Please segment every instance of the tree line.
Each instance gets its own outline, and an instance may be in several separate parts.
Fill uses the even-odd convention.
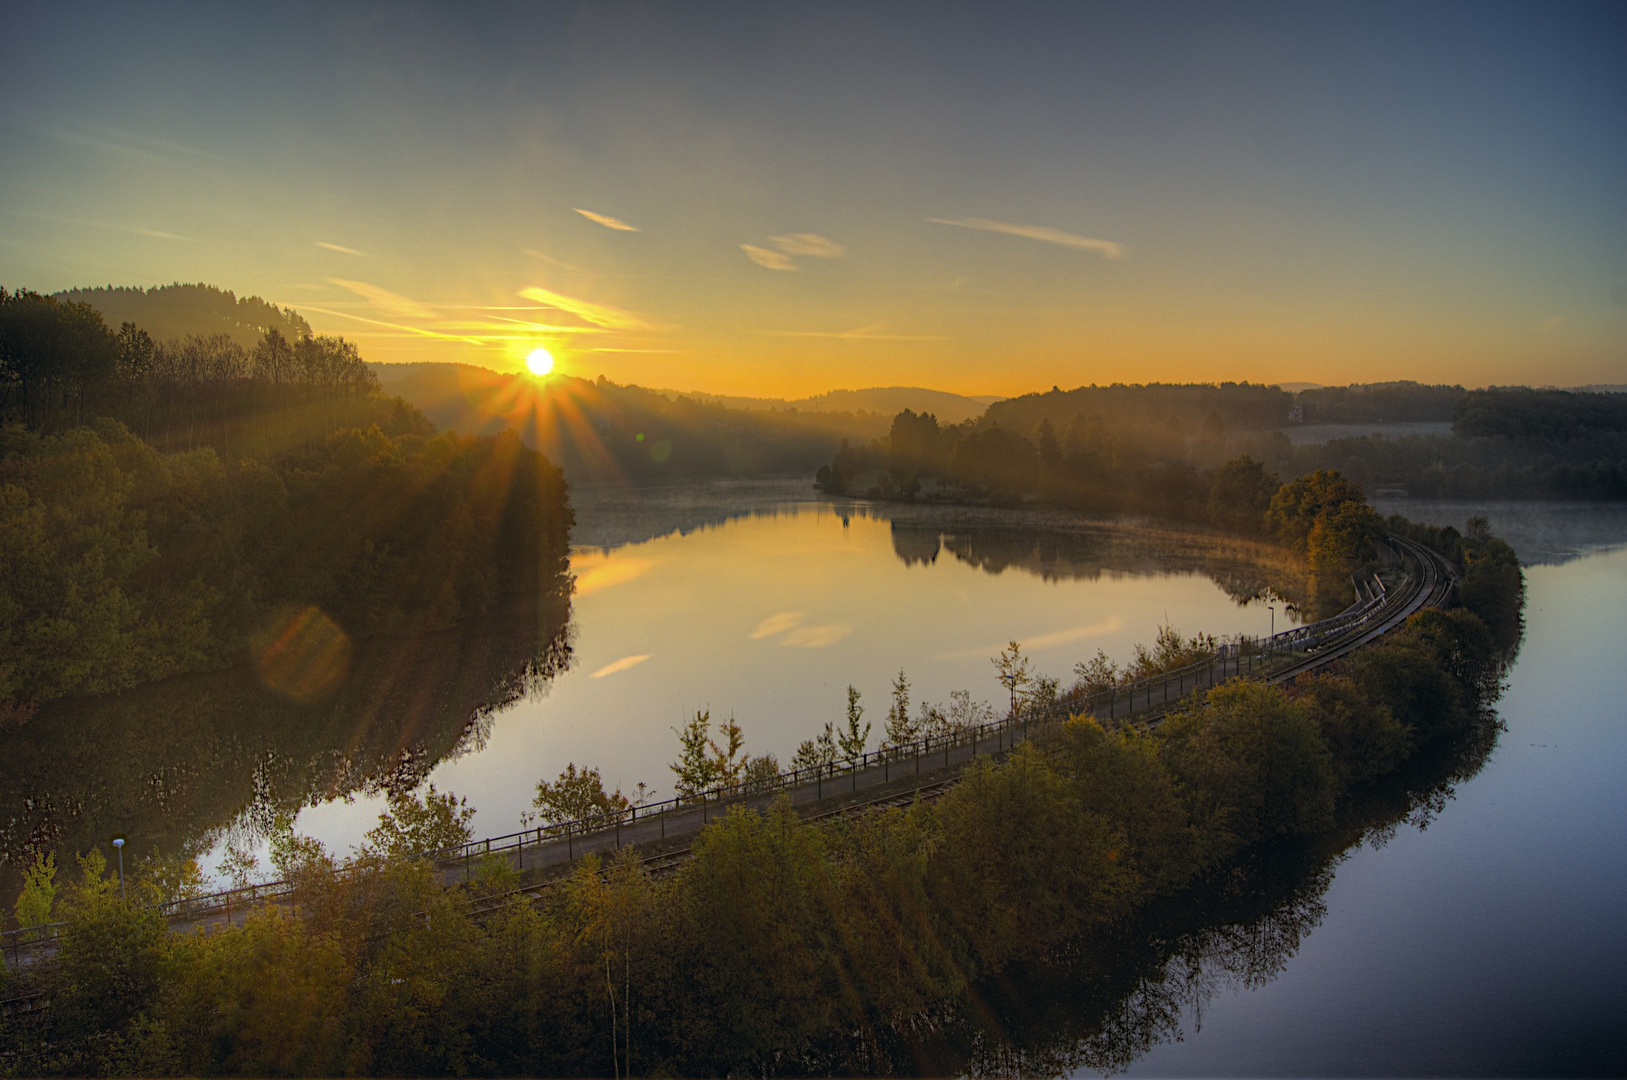
[[[33,430],[58,431],[101,417],[115,418],[161,450],[177,450],[208,446],[233,456],[267,458],[296,447],[310,449],[330,432],[345,427],[424,425],[406,404],[381,396],[376,379],[354,344],[339,337],[311,334],[308,325],[286,312],[245,347],[241,332],[205,329],[159,341],[131,320],[112,330],[90,303],[0,288],[0,423],[17,422]],[[298,327],[300,334],[289,337],[283,327]]]
[[[1249,457],[1290,478],[1325,470],[1337,470],[1367,491],[1392,490],[1423,497],[1627,498],[1627,395],[1501,387],[1472,391],[1407,383],[1308,390],[1295,394],[1249,385],[1091,387],[999,401],[979,420],[944,426],[934,416],[905,410],[895,417],[888,435],[865,443],[847,442],[815,479],[825,491],[891,499],[984,499],[998,506],[1034,499],[1093,512],[1137,512],[1195,521],[1212,520],[1214,472],[1226,461]],[[1453,421],[1452,435],[1358,436],[1296,446],[1283,430],[1291,402],[1303,411],[1307,422],[1333,417],[1354,422],[1423,418]]]
[[[755,474],[804,473],[830,458],[844,437],[868,439],[887,431],[888,418],[870,413],[735,408],[694,395],[675,395],[600,378],[591,380],[556,373],[544,379],[458,364],[379,365],[377,371],[389,391],[408,399],[440,427],[472,433],[509,428],[566,470],[567,476],[582,482],[600,483]]]
[[[444,629],[509,601],[555,589],[565,563],[571,517],[561,471],[514,436],[480,439],[440,433],[404,401],[384,398],[353,343],[311,334],[292,340],[270,325],[248,350],[224,332],[159,343],[130,321],[113,332],[87,303],[0,289],[0,721],[19,722],[40,703],[70,696],[104,694],[175,674],[223,667],[248,652],[258,657],[264,677],[292,688],[327,649],[335,672],[352,639]]]
[[[49,1009],[0,1019],[8,1071],[19,1074],[515,1073],[593,1075],[849,1072],[903,1069],[985,981],[1013,967],[1107,960],[1124,921],[1234,872],[1250,853],[1336,828],[1344,808],[1412,763],[1496,734],[1486,711],[1509,657],[1479,612],[1518,602],[1519,580],[1489,572],[1504,558],[1489,539],[1461,536],[1466,580],[1509,595],[1415,615],[1405,628],[1290,689],[1237,680],[1192,698],[1156,730],[1108,729],[1085,717],[1056,726],[999,760],[981,759],[941,801],[827,825],[805,825],[784,801],[765,813],[736,809],[694,839],[691,858],[672,876],[653,880],[631,850],[606,864],[589,857],[536,903],[493,904],[518,883],[507,861],[491,859],[468,885],[446,886],[415,854],[467,833],[463,804],[446,792],[396,798],[347,874],[314,842],[280,831],[272,854],[297,885],[294,911],[267,909],[208,935],[171,935],[153,910],[121,901],[104,863],[92,854],[61,876],[42,863],[30,896],[69,922],[57,957],[16,976],[7,994],[44,993]],[[155,868],[133,886],[141,900],[174,887],[175,873]]]
[[[248,649],[263,659],[302,649],[302,632],[314,646],[324,633],[357,638],[443,629],[518,599],[552,590],[565,565],[571,517],[560,472],[513,436],[487,439],[350,429],[334,433],[316,448],[267,462],[226,460],[210,449],[162,455],[114,420],[46,435],[13,425],[0,430],[0,698],[13,711],[66,696],[109,693],[173,674],[226,666]],[[310,606],[326,621],[299,617]]]

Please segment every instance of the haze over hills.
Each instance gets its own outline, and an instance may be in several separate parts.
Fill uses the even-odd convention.
[[[544,379],[455,363],[371,364],[382,390],[415,405],[436,427],[479,436],[511,430],[563,468],[572,483],[620,483],[682,477],[812,472],[845,441],[866,442],[886,435],[893,417],[877,413],[748,410],[729,407],[714,400],[556,374]]]
[[[238,297],[231,291],[200,283],[175,283],[147,288],[110,286],[77,288],[53,294],[61,301],[86,303],[99,312],[110,327],[116,329],[125,321],[136,323],[156,341],[224,333],[242,348],[251,348],[268,329],[275,328],[291,341],[314,333],[307,320],[292,308],[280,307],[257,296]]]
[[[817,412],[871,412],[891,416],[906,409],[919,413],[933,413],[941,422],[953,424],[980,417],[988,405],[1004,399],[997,395],[962,395],[928,388],[894,386],[857,389],[840,389],[813,396],[796,399],[770,398],[714,394],[701,391],[659,390],[664,394],[685,396],[734,408],[751,410],[788,409]]]

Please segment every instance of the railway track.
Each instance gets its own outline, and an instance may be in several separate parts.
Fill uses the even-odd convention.
[[[1270,683],[1283,683],[1327,665],[1396,629],[1419,610],[1444,603],[1456,581],[1449,565],[1435,552],[1410,540],[1391,535],[1388,541],[1417,564],[1418,570],[1401,595],[1374,620],[1314,645],[1304,656],[1256,676]],[[813,808],[802,817],[805,822],[827,822],[860,816],[877,810],[933,801],[954,788],[961,776],[958,772],[913,787],[827,809]],[[257,887],[253,895],[239,898],[228,892],[224,905],[211,906],[207,897],[203,906],[186,909],[170,919],[176,929],[196,928],[236,921],[234,914],[265,903],[290,904],[293,896],[286,882]],[[559,877],[477,901],[470,914],[483,919],[527,898],[538,899],[564,879]],[[657,877],[669,876],[691,856],[691,846],[654,853],[641,860],[648,872]],[[1125,721],[1155,728],[1179,702],[1179,698],[1154,711],[1149,708]],[[34,940],[25,945],[31,960],[54,952],[55,934],[44,940]],[[7,937],[19,935],[6,951],[21,953],[22,934],[50,930],[55,926],[7,932]],[[1019,741],[1014,729],[1001,744],[996,738],[994,753],[1006,753]],[[973,760],[977,755],[975,736],[971,746]],[[23,960],[18,954],[13,964],[18,967]],[[22,1002],[5,1002],[14,1009]]]
[[[920,802],[931,802],[953,789],[959,781],[959,775],[943,778],[902,791],[803,816],[804,823],[829,822],[854,818],[885,809],[902,809]],[[564,881],[565,877],[558,877],[486,898],[473,904],[470,911],[471,918],[482,921],[520,903],[538,901]],[[670,876],[692,857],[692,847],[686,846],[680,849],[653,854],[640,860],[641,865],[653,878]]]

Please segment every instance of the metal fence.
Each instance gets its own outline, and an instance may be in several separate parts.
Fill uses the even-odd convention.
[[[916,767],[941,755],[946,768],[953,750],[970,747],[975,757],[981,744],[1000,751],[1014,745],[1014,732],[1025,738],[1030,725],[1063,720],[1087,713],[1110,721],[1174,704],[1195,690],[1208,689],[1232,677],[1262,675],[1364,629],[1370,622],[1410,602],[1419,589],[1419,574],[1411,573],[1393,595],[1375,575],[1357,593],[1367,596],[1339,615],[1263,638],[1239,636],[1200,661],[1092,694],[1022,707],[1002,719],[930,734],[907,743],[884,747],[825,764],[792,769],[760,781],[722,785],[698,792],[564,822],[550,823],[507,834],[472,841],[437,855],[447,862],[465,862],[485,855],[522,852],[527,848],[565,841],[570,859],[577,841],[611,832],[620,832],[638,823],[659,822],[658,834],[663,837],[669,817],[699,813],[704,824],[714,811],[747,798],[812,785],[819,799],[826,784],[837,785],[847,778],[856,790],[859,774],[880,768],[885,782],[894,763],[913,762]]]
[[[1262,638],[1239,636],[1197,662],[1091,694],[1023,705],[1004,718],[930,734],[901,745],[886,746],[846,759],[785,771],[770,779],[728,785],[571,821],[559,822],[472,841],[427,856],[444,865],[469,864],[473,859],[492,854],[515,854],[522,860],[526,848],[565,842],[567,859],[574,858],[577,842],[614,832],[619,847],[621,830],[658,821],[657,835],[664,837],[669,818],[698,815],[703,825],[722,808],[756,797],[812,785],[815,798],[823,798],[826,784],[838,791],[845,779],[857,791],[860,774],[878,769],[885,783],[896,765],[902,775],[911,765],[918,775],[924,766],[947,768],[955,751],[969,748],[974,758],[983,746],[996,753],[1010,748],[1029,735],[1030,728],[1088,714],[1112,722],[1176,704],[1187,696],[1235,677],[1265,676],[1320,649],[1347,641],[1374,621],[1410,604],[1423,586],[1420,572],[1410,572],[1401,586],[1390,592],[1376,576],[1356,586],[1361,600],[1339,615]],[[166,919],[200,919],[221,913],[229,920],[234,909],[290,896],[293,883],[277,880],[158,904]],[[16,967],[30,951],[53,944],[62,922],[0,933],[0,951]],[[1429,557],[1407,542],[1391,539],[1414,559]]]

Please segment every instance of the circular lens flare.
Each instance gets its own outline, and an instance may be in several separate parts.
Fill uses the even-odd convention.
[[[554,359],[548,350],[539,347],[530,352],[526,361],[527,368],[533,375],[542,376],[551,372],[554,366]]]

